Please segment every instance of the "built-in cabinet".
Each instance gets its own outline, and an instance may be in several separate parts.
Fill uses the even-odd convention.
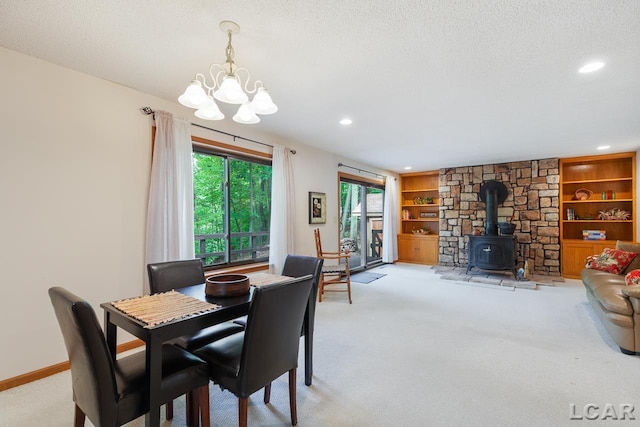
[[[562,275],[569,278],[580,278],[580,271],[584,268],[586,256],[601,253],[603,248],[615,246],[617,240],[634,241],[636,236],[635,185],[635,153],[621,153],[617,154],[560,159],[560,210],[562,217],[560,224],[561,252],[561,267]],[[599,235],[607,239],[597,240]]]
[[[400,190],[401,196],[400,205],[401,228],[398,237],[398,255],[399,261],[425,264],[437,264],[439,247],[439,171],[434,171],[400,174]]]

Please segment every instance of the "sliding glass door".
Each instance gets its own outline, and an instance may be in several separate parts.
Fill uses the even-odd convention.
[[[340,177],[340,242],[342,250],[349,250],[352,254],[349,265],[351,269],[361,269],[376,263],[380,263],[382,255],[382,236],[384,187],[380,184],[375,184],[367,182],[361,182],[348,178]]]

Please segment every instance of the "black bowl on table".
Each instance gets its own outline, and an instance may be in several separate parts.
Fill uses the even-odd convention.
[[[221,274],[212,276],[206,278],[206,283],[205,292],[207,296],[219,298],[222,297],[234,297],[248,294],[250,287],[250,281],[248,276],[239,274]]]

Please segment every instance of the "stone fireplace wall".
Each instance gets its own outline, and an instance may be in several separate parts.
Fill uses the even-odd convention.
[[[439,255],[439,264],[453,266],[466,266],[468,259],[467,249],[468,241],[467,235],[471,234],[474,229],[478,229],[484,234],[486,214],[485,206],[478,194],[482,183],[488,180],[496,180],[504,183],[509,192],[506,200],[498,208],[498,222],[512,221],[516,226],[515,233],[518,241],[518,268],[524,264],[523,255],[528,257],[530,272],[542,275],[560,275],[559,208],[559,159],[537,160],[443,169],[439,170],[440,214]]]

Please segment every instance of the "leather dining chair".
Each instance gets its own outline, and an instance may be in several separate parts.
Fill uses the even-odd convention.
[[[208,363],[210,379],[224,389],[228,390],[238,397],[239,427],[247,426],[248,396],[265,387],[264,402],[270,403],[270,383],[288,371],[289,381],[289,397],[291,420],[292,425],[297,425],[296,394],[296,377],[300,332],[313,282],[312,276],[306,276],[287,282],[263,286],[255,289],[250,306],[245,332],[225,337],[193,352]]]
[[[204,268],[200,259],[194,259],[192,260],[182,260],[148,264],[147,267],[151,294],[159,293],[182,288],[193,285],[205,283]],[[180,337],[171,342],[187,350],[191,350],[202,346],[208,343],[227,336],[245,330],[242,326],[231,321],[208,327],[192,335]]]
[[[149,412],[148,401],[145,394],[145,377],[146,363],[144,351],[114,360],[108,349],[106,341],[93,309],[89,303],[61,287],[51,287],[48,292],[61,330],[69,357],[75,406],[74,427],[84,426],[86,416],[97,427],[118,427]],[[196,356],[176,346],[165,344],[163,350],[161,392],[164,400],[168,401],[185,394],[191,395],[188,411],[193,425],[197,426],[200,412],[203,426],[209,427],[209,397],[207,364]]]
[[[298,255],[293,255],[289,254],[286,258],[283,267],[281,275],[297,278],[311,274],[313,277],[313,283],[305,315],[305,320],[300,335],[305,337],[305,383],[308,387],[312,384],[313,366],[313,341],[316,301],[318,293],[318,285],[324,260],[318,258]],[[233,321],[246,328],[246,315]],[[305,324],[308,325],[308,330],[305,329]]]
[[[300,335],[305,337],[305,384],[308,386],[312,384],[313,362],[313,338],[315,317],[316,301],[318,293],[318,286],[322,270],[324,260],[319,258],[296,255],[287,255],[283,266],[282,275],[292,277],[301,277],[309,274],[313,274],[313,283],[305,313],[306,322],[303,322],[303,327]],[[305,324],[309,326],[305,331]]]
[[[200,258],[190,260],[181,260],[147,264],[147,268],[151,293],[154,294],[182,288],[193,285],[205,283],[204,267]],[[182,336],[169,342],[189,351],[200,347],[214,341],[244,330],[242,325],[230,321],[205,328],[191,335]],[[173,401],[167,401],[165,405],[166,418],[170,420],[173,416]]]
[[[325,263],[322,268],[322,273],[319,282],[319,286],[318,295],[319,301],[321,303],[325,292],[347,292],[349,304],[352,304],[351,294],[349,262],[350,252],[329,252],[323,251],[321,241],[319,228],[314,229],[314,235],[317,257],[326,260],[338,261],[335,263]],[[336,284],[346,284],[345,288],[337,289],[324,289],[328,285],[333,285]]]

